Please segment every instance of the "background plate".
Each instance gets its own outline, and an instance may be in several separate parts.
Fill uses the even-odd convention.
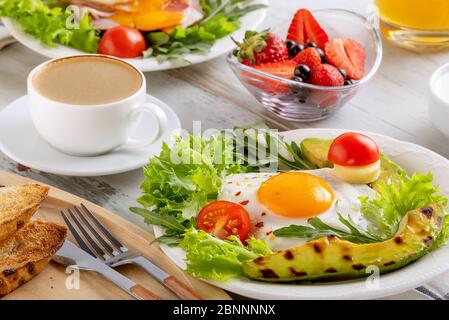
[[[427,255],[415,262],[399,270],[380,276],[379,287],[367,286],[366,277],[355,280],[314,284],[280,284],[259,282],[246,279],[238,279],[225,283],[213,281],[208,281],[219,287],[241,295],[257,299],[367,299],[378,298],[396,294],[409,290],[428,282],[449,269],[449,245],[445,246]],[[425,173],[432,172],[435,178],[435,183],[439,185],[441,192],[449,198],[449,160],[423,147],[410,143],[401,141],[375,133],[363,132],[373,138],[378,144],[381,150],[387,154],[396,162],[410,173],[419,171]],[[283,132],[287,141],[300,141],[308,137],[325,138],[333,138],[348,130],[332,129],[301,129]],[[185,270],[186,266],[184,262],[185,255],[182,249],[160,245],[164,252],[179,266]],[[156,237],[162,235],[163,231],[160,227],[154,227]]]
[[[3,18],[2,20],[5,26],[15,39],[30,49],[40,54],[49,58],[55,58],[72,55],[85,54],[84,52],[67,47],[58,45],[52,49],[43,45],[36,39],[22,31],[21,25],[8,18]],[[187,55],[186,58],[192,64],[196,64],[207,61],[229,52],[236,46],[229,36],[217,41],[208,54],[195,54]],[[264,19],[267,12],[267,7],[250,13],[241,18],[241,28],[233,33],[231,36],[237,39],[243,38],[245,31],[249,29],[257,29]],[[167,70],[180,67],[180,65],[169,61],[159,64],[155,58],[135,58],[133,59],[124,59],[142,71],[154,71]],[[268,0],[255,0],[254,4],[268,4]]]

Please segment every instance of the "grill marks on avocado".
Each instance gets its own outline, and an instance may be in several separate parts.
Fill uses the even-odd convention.
[[[286,250],[284,254],[284,257],[288,260],[293,260],[294,258],[294,257],[291,251],[290,250]]]
[[[301,271],[297,271],[295,268],[291,267],[289,269],[292,275],[296,277],[303,277],[307,276],[307,272]]]
[[[274,279],[279,278],[279,277],[274,270],[268,268],[266,269],[261,269],[261,271],[263,275],[264,278],[270,278]]]
[[[428,206],[423,208],[422,207],[421,211],[425,217],[428,217],[426,218],[431,219],[433,215],[433,208],[432,208]]]
[[[431,236],[427,236],[424,240],[424,242],[426,246],[430,246],[433,242],[434,238]]]

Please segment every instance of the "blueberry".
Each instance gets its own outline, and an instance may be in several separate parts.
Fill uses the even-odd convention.
[[[337,68],[337,69],[340,73],[344,79],[348,79],[346,72],[343,68]]]
[[[296,42],[291,40],[287,40],[285,43],[288,50],[289,50],[296,45],[298,44]]]
[[[345,87],[346,85],[350,85],[353,84],[353,81],[349,79],[345,79],[344,83]]]
[[[322,49],[318,48],[316,48],[316,49],[319,54],[321,58],[322,63],[325,63],[325,54]]]
[[[291,58],[297,57],[296,56],[300,51],[301,53],[301,50],[299,46],[300,45],[295,45],[288,50],[289,56]]]
[[[308,80],[310,77],[310,69],[307,65],[301,64],[300,63],[295,69],[294,73],[296,77],[300,77],[304,80]]]
[[[311,41],[307,43],[307,47],[312,47],[316,48],[317,46],[317,44],[315,42]]]

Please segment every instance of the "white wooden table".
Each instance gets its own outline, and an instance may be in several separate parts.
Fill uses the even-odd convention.
[[[323,121],[307,124],[294,123],[281,120],[264,109],[242,86],[229,69],[223,57],[195,66],[164,72],[147,73],[148,92],[170,105],[178,114],[184,128],[191,129],[193,121],[200,120],[203,129],[210,128],[221,129],[263,121],[272,127],[281,130],[310,127],[339,128],[372,131],[419,144],[449,157],[449,141],[431,125],[427,112],[428,80],[431,74],[438,66],[449,61],[449,52],[427,54],[423,55],[395,47],[384,41],[384,59],[378,72],[350,103],[334,116]],[[142,169],[118,175],[90,178],[67,177],[39,172],[20,172],[14,163],[5,156],[0,154],[0,169],[12,171],[58,187],[95,202],[140,225],[145,227],[141,220],[128,211],[140,193],[139,186],[143,179]],[[26,93],[26,77],[30,70],[45,59],[17,43],[0,51],[0,110],[8,104]],[[271,0],[271,6],[263,27],[275,26],[290,19],[295,10],[302,6],[312,9],[325,8],[344,8],[364,14],[371,0]]]

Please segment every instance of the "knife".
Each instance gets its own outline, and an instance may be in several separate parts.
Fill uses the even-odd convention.
[[[115,284],[134,298],[140,300],[161,300],[161,298],[139,284],[137,284],[113,269],[109,267],[100,260],[93,257],[68,240],[67,239],[53,258],[56,263],[66,266],[73,266],[82,270],[93,271],[98,273]]]

